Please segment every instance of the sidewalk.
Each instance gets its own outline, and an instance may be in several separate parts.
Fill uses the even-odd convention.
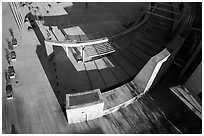
[[[161,80],[161,83],[157,85],[154,86],[149,92],[150,95],[154,100],[157,106],[161,107],[161,108],[167,116],[170,121],[182,131],[184,132],[182,133],[201,133],[202,127],[202,121],[198,116],[194,114],[194,112],[185,105],[169,88],[175,85],[178,85],[178,80],[176,79],[175,78],[179,70],[178,66],[172,65]]]
[[[53,92],[49,82],[45,74],[41,64],[36,53],[36,49],[40,44],[34,32],[27,30],[26,25],[23,30],[23,39],[20,43],[18,47],[14,48],[16,52],[17,58],[16,62],[11,62],[14,66],[16,73],[16,78],[11,80],[12,85],[14,90],[14,100],[8,101],[5,97],[5,91],[2,92],[3,96],[2,103],[2,122],[3,133],[10,133],[11,124],[15,124],[15,128],[18,133],[54,133],[71,132],[71,127],[68,128],[66,120],[61,110],[57,100]],[[4,11],[8,10],[9,12],[3,17],[3,21],[7,21],[12,23],[7,23],[3,22],[4,27],[3,32],[5,33],[4,37],[9,37],[9,35],[6,31],[10,28],[12,28],[14,32],[14,36],[18,35],[18,31],[14,22],[13,17],[6,2],[4,6]],[[3,68],[8,66],[4,63],[3,63]],[[4,42],[3,47],[8,46]],[[3,87],[5,86],[4,82],[3,82]],[[5,59],[3,55],[3,60]],[[3,81],[5,80],[3,77]]]

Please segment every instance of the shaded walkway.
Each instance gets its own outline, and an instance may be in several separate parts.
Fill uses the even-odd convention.
[[[158,84],[153,87],[149,92],[150,95],[154,100],[157,106],[161,107],[161,108],[167,116],[169,120],[171,120],[182,132],[183,133],[188,133],[186,134],[193,133],[201,133],[202,129],[202,120],[181,101],[169,88],[175,85],[178,85],[179,83],[178,79],[176,78],[180,70],[180,69],[178,66],[174,65],[172,65],[163,77],[158,83]]]

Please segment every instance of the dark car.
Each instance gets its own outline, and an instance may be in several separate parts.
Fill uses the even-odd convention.
[[[10,79],[15,78],[15,71],[13,66],[9,66],[8,69],[8,74]]]
[[[6,85],[6,89],[7,99],[10,100],[8,99],[13,99],[13,95],[14,93],[13,92],[12,85]]]
[[[16,61],[16,55],[15,51],[11,51],[10,56],[11,54],[11,59],[12,61]]]

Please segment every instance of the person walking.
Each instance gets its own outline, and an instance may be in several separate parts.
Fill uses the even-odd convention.
[[[85,6],[85,8],[88,8],[88,3],[86,1]]]

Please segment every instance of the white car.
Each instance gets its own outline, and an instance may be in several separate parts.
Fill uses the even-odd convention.
[[[12,61],[16,61],[16,55],[15,51],[11,51],[10,53],[11,59]]]
[[[17,47],[18,46],[17,41],[17,39],[16,38],[12,38],[12,41],[13,47]]]
[[[14,95],[13,90],[11,85],[6,85],[6,90],[7,98],[8,100],[13,99],[13,93]]]
[[[15,78],[15,71],[13,66],[9,66],[8,69],[8,75],[10,79]]]
[[[76,55],[77,62],[82,62],[83,60],[81,55],[79,54]]]

